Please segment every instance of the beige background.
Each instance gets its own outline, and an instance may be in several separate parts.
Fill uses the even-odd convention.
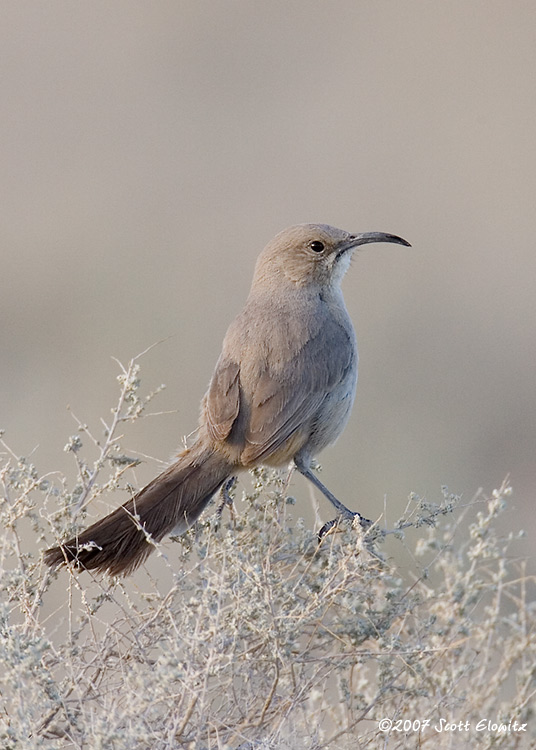
[[[405,236],[414,247],[370,246],[361,251],[345,281],[345,296],[359,336],[361,362],[356,407],[343,438],[322,456],[324,481],[348,504],[375,518],[386,503],[392,523],[412,489],[436,501],[442,483],[469,499],[481,484],[490,492],[510,472],[516,493],[505,526],[534,528],[535,441],[536,113],[536,5],[532,2],[383,0],[172,2],[13,2],[0,5],[2,210],[1,373],[0,423],[13,450],[32,457],[41,471],[75,469],[63,446],[76,427],[66,405],[95,430],[116,399],[114,355],[125,361],[161,338],[171,337],[144,358],[143,376],[148,388],[168,384],[154,407],[178,412],[140,422],[128,434],[125,446],[164,460],[195,425],[199,400],[209,379],[225,328],[245,300],[256,255],[273,234],[289,224],[308,221],[328,222],[352,231],[384,230]],[[309,512],[308,490],[297,478],[298,514]],[[156,464],[149,462],[137,472],[141,481],[153,476]],[[321,504],[325,521],[332,512]]]

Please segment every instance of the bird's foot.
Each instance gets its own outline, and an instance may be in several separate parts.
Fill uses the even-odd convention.
[[[357,512],[352,511],[346,508],[344,513],[343,512],[333,519],[322,526],[318,533],[318,538],[319,542],[322,541],[323,537],[332,529],[339,525],[342,520],[349,520],[353,523],[357,519],[363,531],[367,531],[372,526],[373,522],[365,518]]]
[[[237,476],[232,476],[225,481],[220,490],[221,500],[216,512],[218,517],[222,517],[221,516],[225,507],[229,507],[231,514],[233,511],[233,499],[230,493],[234,487],[237,481]]]

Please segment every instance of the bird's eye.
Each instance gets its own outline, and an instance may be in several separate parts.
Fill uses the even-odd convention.
[[[311,249],[312,250],[316,253],[321,253],[324,249],[324,245],[321,241],[315,240],[316,241],[311,241],[309,245]]]

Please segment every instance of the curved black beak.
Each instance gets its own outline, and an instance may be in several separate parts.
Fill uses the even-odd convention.
[[[347,248],[354,247],[370,243],[392,243],[399,244],[404,246],[411,247],[410,243],[398,236],[392,234],[379,232],[370,232],[366,233],[358,234],[349,238]]]

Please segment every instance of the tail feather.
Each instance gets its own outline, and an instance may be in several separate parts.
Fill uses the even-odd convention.
[[[174,530],[180,533],[194,523],[216,491],[233,472],[233,468],[227,459],[210,449],[195,445],[180,456],[178,460],[122,506],[94,524],[77,536],[45,552],[45,562],[52,567],[73,562],[78,569],[94,569],[114,575],[127,575],[133,572],[149,555],[157,542]]]

